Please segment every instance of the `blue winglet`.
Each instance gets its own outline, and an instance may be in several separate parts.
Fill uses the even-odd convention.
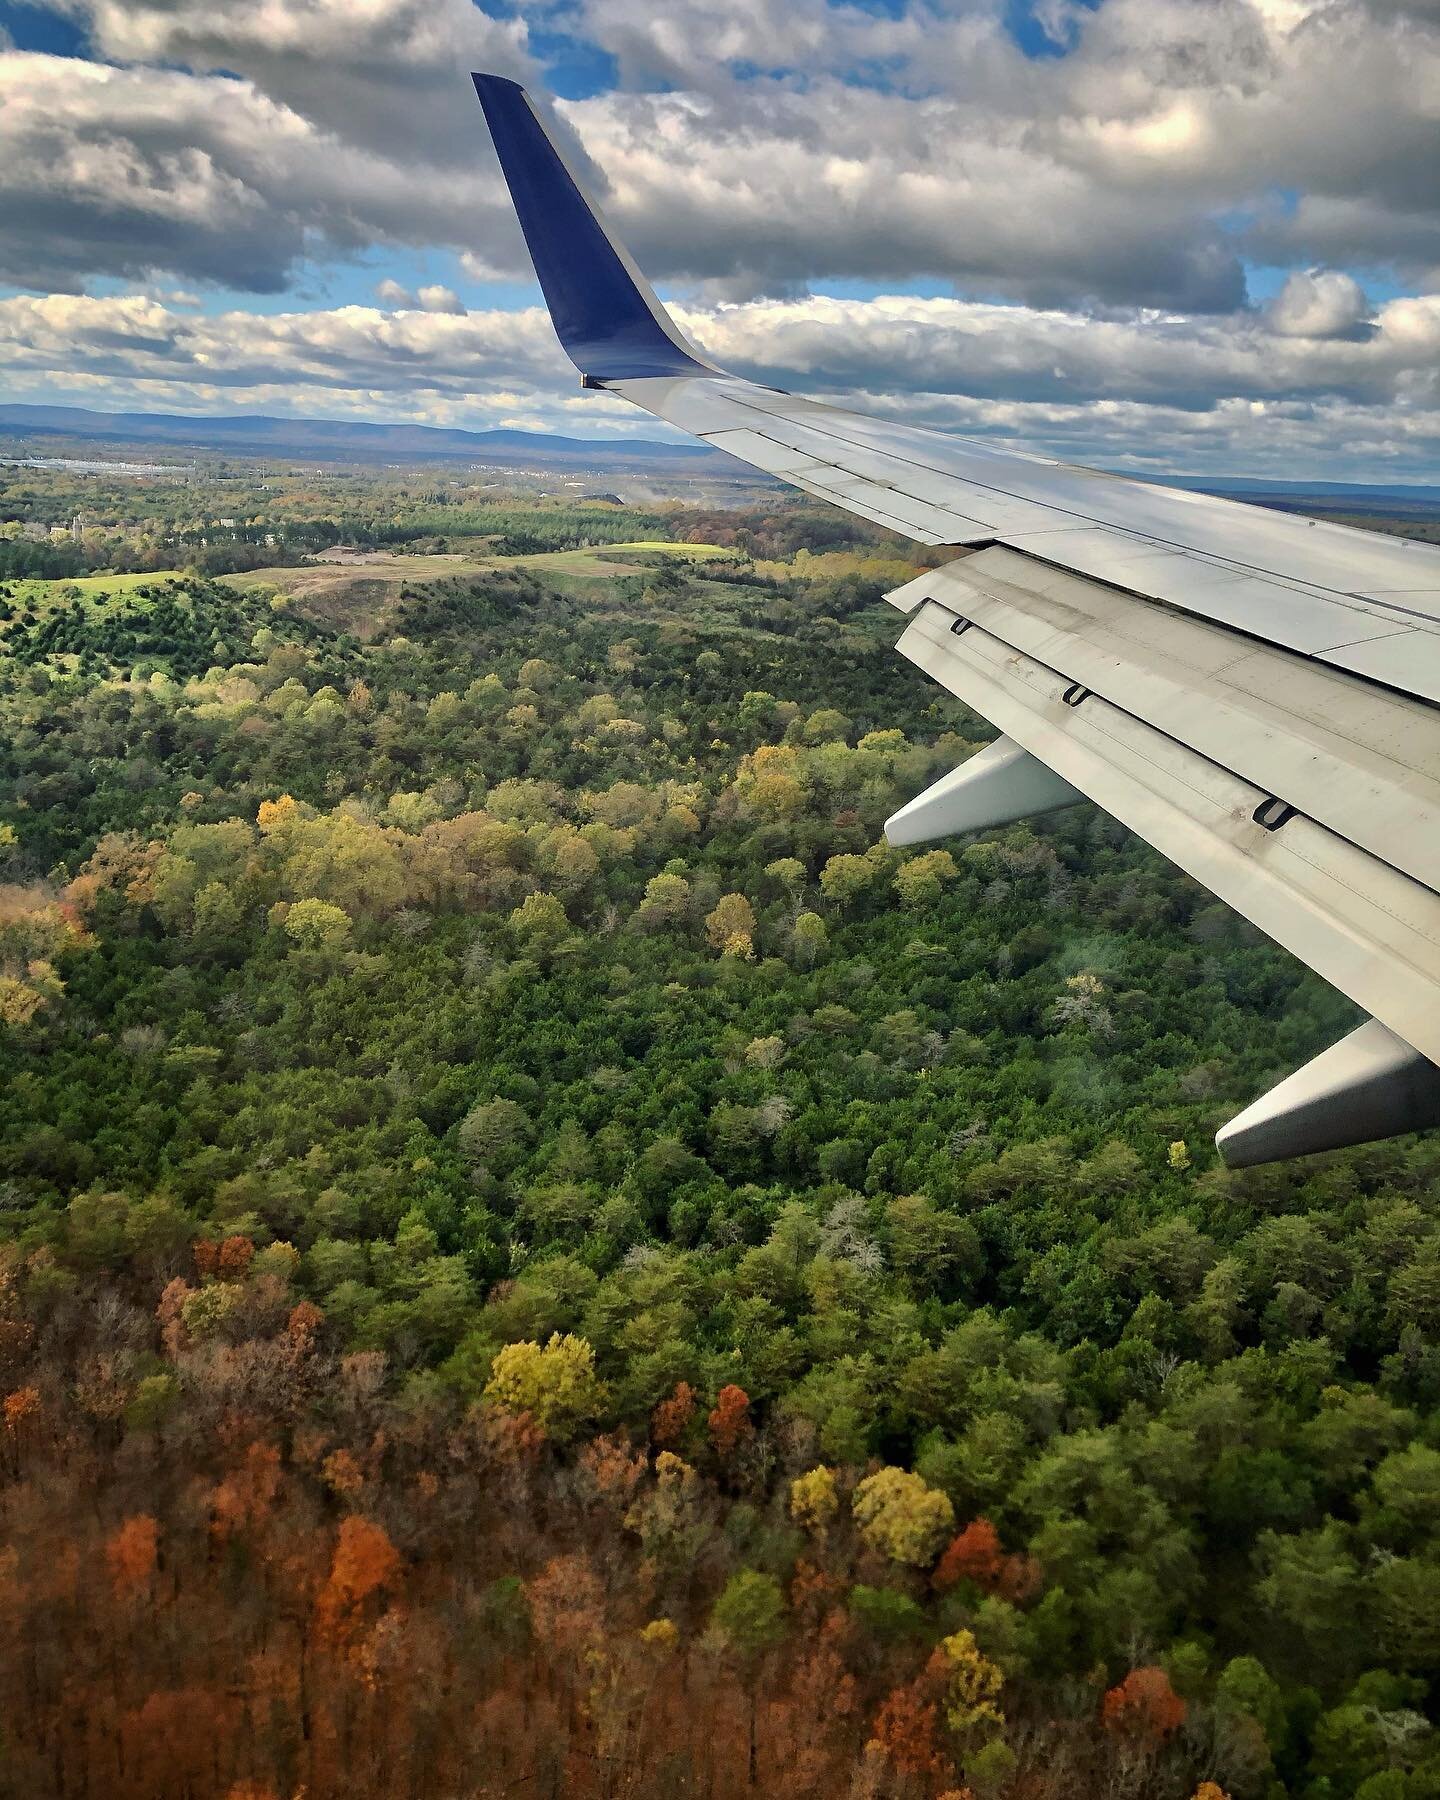
[[[559,340],[589,386],[612,380],[716,373],[684,339],[617,240],[613,238],[538,117],[523,87],[497,75],[474,73],[472,77]]]

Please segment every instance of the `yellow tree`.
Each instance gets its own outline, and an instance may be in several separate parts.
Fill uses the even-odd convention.
[[[857,1484],[851,1507],[865,1541],[892,1560],[915,1566],[928,1566],[954,1527],[954,1512],[949,1498],[942,1492],[929,1486],[920,1475],[889,1465]]]
[[[757,924],[753,908],[745,895],[732,893],[722,897],[705,921],[707,937],[711,947],[726,955],[748,959],[753,953],[753,942]]]
[[[790,1486],[789,1509],[792,1519],[816,1536],[822,1538],[836,1515],[839,1503],[834,1474],[829,1468],[822,1465],[794,1479]]]
[[[599,1411],[606,1395],[595,1373],[593,1348],[583,1337],[555,1332],[543,1347],[533,1340],[508,1345],[495,1356],[485,1396],[511,1413],[529,1412],[550,1436],[563,1442]]]
[[[932,1657],[932,1670],[942,1681],[942,1703],[947,1724],[953,1731],[965,1733],[982,1724],[1002,1725],[1005,1721],[997,1701],[1004,1684],[1002,1670],[981,1653],[972,1631],[962,1630],[942,1640]]]

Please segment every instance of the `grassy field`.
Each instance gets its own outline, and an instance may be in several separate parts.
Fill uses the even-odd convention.
[[[553,579],[562,592],[572,580],[580,584],[603,579],[613,580],[642,572],[647,558],[657,555],[698,562],[734,559],[738,553],[721,545],[636,541],[625,543],[511,557],[479,555],[404,556],[375,553],[349,563],[315,563],[300,567],[272,567],[221,578],[222,583],[239,591],[260,588],[287,596],[306,617],[369,637],[387,606],[398,600],[402,591],[474,571],[526,567]]]
[[[644,567],[646,560],[656,555],[678,561],[697,561],[737,560],[739,553],[727,547],[709,544],[682,544],[659,541],[638,541],[626,543],[510,557],[477,558],[476,567],[530,567],[542,572],[593,579],[634,573]]]
[[[33,611],[40,616],[58,604],[67,606],[76,592],[88,610],[119,596],[132,597],[138,589],[170,585],[180,578],[179,571],[169,570],[142,574],[103,574],[59,580],[19,579],[4,584],[12,602],[20,611]]]

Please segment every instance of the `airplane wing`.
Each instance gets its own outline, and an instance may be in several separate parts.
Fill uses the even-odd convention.
[[[970,552],[886,596],[908,620],[898,650],[999,728],[1004,736],[904,807],[885,827],[891,843],[908,844],[995,826],[1086,797],[1103,806],[1362,1007],[1370,1019],[1223,1128],[1216,1142],[1233,1167],[1440,1125],[1440,548],[1115,476],[826,406],[726,374],[684,338],[613,233],[522,88],[493,74],[473,77],[557,333],[588,387],[603,388],[808,493],[927,545],[963,546]]]

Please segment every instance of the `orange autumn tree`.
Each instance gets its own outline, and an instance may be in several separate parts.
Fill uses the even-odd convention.
[[[126,1519],[105,1541],[105,1557],[113,1588],[118,1599],[136,1593],[148,1584],[154,1572],[157,1561],[159,1530],[156,1520],[147,1514],[137,1514]]]
[[[397,1588],[402,1571],[402,1561],[384,1528],[359,1514],[342,1520],[327,1580],[321,1590],[316,1606],[316,1623],[321,1635],[341,1639],[353,1629],[366,1601],[383,1591]]]
[[[255,1248],[250,1239],[240,1235],[231,1235],[220,1244],[218,1255],[218,1273],[221,1280],[235,1281],[243,1279],[255,1254]]]
[[[942,1556],[932,1575],[933,1585],[943,1592],[963,1580],[970,1580],[989,1592],[997,1586],[1004,1562],[998,1534],[989,1520],[981,1517],[970,1522],[952,1541]]]
[[[1127,1733],[1162,1742],[1182,1725],[1187,1713],[1186,1703],[1173,1689],[1168,1675],[1161,1667],[1150,1665],[1132,1670],[1120,1683],[1105,1693],[1102,1703],[1102,1719],[1107,1729],[1117,1733]]]
[[[866,1751],[886,1758],[901,1774],[919,1778],[944,1776],[950,1768],[938,1742],[939,1701],[929,1695],[927,1682],[923,1678],[895,1689],[884,1699],[876,1715]]]
[[[15,1390],[6,1395],[3,1404],[3,1416],[7,1431],[16,1435],[32,1420],[39,1416],[41,1401],[40,1392],[37,1386],[29,1385]]]
[[[1042,1572],[1037,1560],[1025,1553],[1007,1554],[1003,1552],[997,1531],[988,1519],[980,1517],[971,1522],[951,1541],[932,1574],[932,1583],[937,1590],[945,1592],[963,1580],[971,1581],[987,1593],[996,1594],[1015,1605],[1034,1598],[1042,1583]]]
[[[734,1384],[728,1384],[720,1389],[715,1407],[709,1414],[708,1425],[712,1443],[717,1454],[723,1459],[731,1457],[739,1447],[753,1435],[754,1427],[749,1416],[750,1399],[745,1390]]]
[[[696,1393],[687,1381],[678,1382],[670,1397],[655,1406],[651,1420],[651,1440],[657,1448],[673,1449],[680,1444],[696,1410]]]

